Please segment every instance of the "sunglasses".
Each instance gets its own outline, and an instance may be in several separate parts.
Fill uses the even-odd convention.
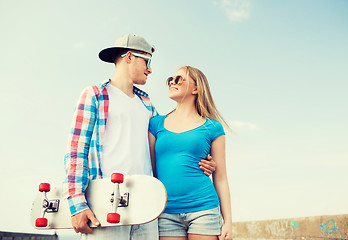
[[[183,83],[184,79],[181,75],[180,75],[173,77],[169,77],[166,81],[166,85],[169,86],[171,82],[172,82],[177,85],[181,85]]]
[[[134,57],[139,57],[144,59],[146,63],[147,68],[149,69],[151,65],[151,57],[149,57],[145,55],[132,52],[131,51],[132,55],[136,56]],[[125,57],[127,53],[126,53],[122,55],[121,56],[121,57]]]

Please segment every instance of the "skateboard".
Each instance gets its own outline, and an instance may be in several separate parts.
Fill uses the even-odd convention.
[[[113,173],[111,178],[98,179],[90,181],[85,193],[88,205],[100,223],[102,227],[129,225],[137,225],[153,221],[164,211],[167,199],[166,191],[164,185],[156,178],[144,175],[125,175],[118,173]],[[39,191],[32,205],[31,212],[31,222],[34,227],[38,229],[66,229],[73,228],[71,222],[71,217],[68,202],[62,195],[62,186],[52,186],[48,183],[41,183],[39,186]],[[90,223],[90,227],[95,227]]]

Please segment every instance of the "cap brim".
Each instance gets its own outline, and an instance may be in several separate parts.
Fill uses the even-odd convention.
[[[114,63],[116,57],[120,55],[122,51],[127,50],[127,49],[132,50],[128,48],[118,47],[109,47],[111,48],[107,48],[99,52],[99,58],[103,61],[111,63]]]

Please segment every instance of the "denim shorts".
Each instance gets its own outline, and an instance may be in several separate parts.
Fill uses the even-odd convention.
[[[221,233],[222,219],[220,211],[220,206],[212,209],[194,212],[186,213],[162,213],[158,219],[159,225],[159,235],[163,237],[166,236],[187,236],[188,234],[211,235],[220,235]]]

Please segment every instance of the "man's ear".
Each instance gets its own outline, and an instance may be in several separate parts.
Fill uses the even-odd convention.
[[[131,61],[131,57],[132,55],[130,51],[129,50],[126,54],[125,58],[127,63],[130,63]]]

